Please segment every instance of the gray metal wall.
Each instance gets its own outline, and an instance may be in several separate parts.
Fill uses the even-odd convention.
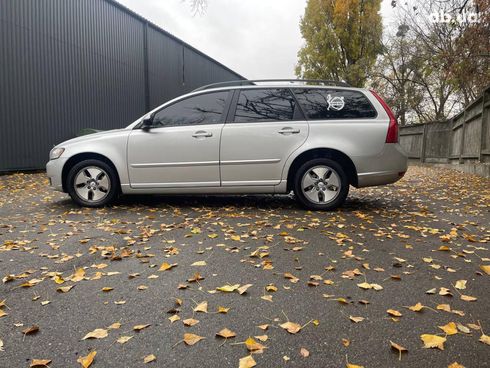
[[[49,150],[55,144],[75,136],[82,128],[110,129],[126,126],[150,109],[170,99],[204,84],[243,78],[234,72],[112,0],[0,0],[0,171],[23,169],[42,168],[45,164]]]

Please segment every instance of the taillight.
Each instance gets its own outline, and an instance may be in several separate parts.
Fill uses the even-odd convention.
[[[386,103],[375,91],[371,90],[370,91],[374,96],[378,100],[385,110],[389,118],[389,125],[387,134],[386,139],[386,143],[398,143],[398,124],[396,118],[394,114],[390,108]]]

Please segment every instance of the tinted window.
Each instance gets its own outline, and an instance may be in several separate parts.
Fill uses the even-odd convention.
[[[158,127],[194,125],[215,124],[221,122],[221,116],[224,110],[225,105],[229,92],[225,92],[209,93],[188,98],[171,105],[157,112],[153,118],[153,125]]]
[[[356,91],[328,89],[293,89],[294,92],[307,117],[312,120],[335,119],[349,119],[372,118],[377,116],[377,112],[363,93]]]
[[[282,121],[293,120],[295,104],[295,100],[288,89],[254,89],[252,90],[241,90],[239,96],[234,121],[238,123],[260,121]]]

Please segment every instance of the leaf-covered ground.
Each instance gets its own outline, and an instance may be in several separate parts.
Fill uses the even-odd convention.
[[[116,205],[102,209],[83,209],[74,205],[65,194],[49,191],[44,173],[0,176],[0,313],[0,367],[254,367],[463,367],[482,367],[490,365],[490,287],[490,180],[445,170],[412,166],[404,179],[397,184],[381,188],[353,189],[345,207],[335,212],[304,212],[291,198],[266,196],[190,197],[147,196],[122,198]]]

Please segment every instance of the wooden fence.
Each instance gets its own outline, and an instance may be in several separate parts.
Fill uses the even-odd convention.
[[[417,159],[422,162],[435,163],[490,163],[490,87],[488,87],[480,97],[467,106],[461,113],[446,121],[400,127],[400,143],[411,159]]]

